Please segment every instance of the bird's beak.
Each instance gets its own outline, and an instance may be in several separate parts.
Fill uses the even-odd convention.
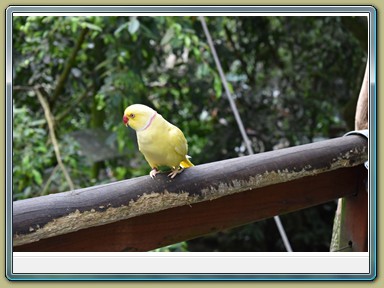
[[[128,125],[129,119],[125,114],[123,117],[123,122],[127,128]]]

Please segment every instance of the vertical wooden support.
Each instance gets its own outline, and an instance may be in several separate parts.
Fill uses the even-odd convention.
[[[359,188],[356,195],[351,196],[339,199],[334,223],[332,240],[330,250],[333,251],[340,251],[345,252],[349,251],[360,252],[364,252],[368,251],[368,193],[367,189],[368,185],[368,173],[365,167],[361,167],[361,171],[357,180]],[[368,80],[368,62],[367,64],[364,77],[358,99],[355,117],[355,130],[359,130],[368,129],[368,89],[369,85]]]
[[[344,198],[345,204],[345,219],[344,226],[343,237],[350,245],[352,251],[363,252],[368,251],[368,194],[366,188],[367,175],[367,171],[365,167],[361,167],[361,170],[358,181],[359,181],[359,189],[357,195],[351,196]]]

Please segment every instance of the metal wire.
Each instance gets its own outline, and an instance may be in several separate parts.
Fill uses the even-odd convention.
[[[247,135],[236,105],[231,95],[227,81],[223,72],[222,67],[216,52],[210,33],[206,24],[204,16],[199,16],[200,21],[208,42],[210,48],[218,70],[223,85],[232,110],[240,131],[244,142],[246,146],[248,154],[250,155],[254,154],[251,144],[251,142]],[[274,216],[274,219],[282,239],[287,252],[293,252],[289,241],[287,237],[283,226],[280,220],[279,216]]]

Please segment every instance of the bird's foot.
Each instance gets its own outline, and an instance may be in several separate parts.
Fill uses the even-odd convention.
[[[172,179],[178,174],[182,172],[184,169],[185,168],[176,168],[175,170],[174,168],[170,174],[168,174],[168,178],[169,177]]]
[[[157,174],[161,172],[156,168],[153,168],[150,172],[149,174],[152,179],[154,179],[156,175]]]

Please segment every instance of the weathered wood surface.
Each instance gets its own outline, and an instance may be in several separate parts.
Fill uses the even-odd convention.
[[[215,200],[186,205],[127,219],[104,225],[92,227],[74,232],[49,238],[23,245],[14,247],[14,252],[88,252],[147,251],[207,234],[238,226],[290,212],[325,203],[339,197],[347,196],[354,197],[357,187],[357,177],[362,166],[357,167],[337,169],[332,171],[302,178],[296,180],[255,189],[222,197]]]
[[[72,191],[17,201],[13,205],[13,243],[16,252],[27,248],[29,243],[38,251],[43,251],[45,246],[57,251],[71,243],[66,250],[79,251],[101,251],[144,250],[151,249],[221,229],[240,225],[275,215],[319,204],[337,198],[356,193],[355,184],[356,168],[347,168],[358,166],[367,160],[367,141],[359,136],[348,136],[295,147],[201,165],[189,168],[172,180],[161,174],[154,181],[148,176]],[[188,228],[184,233],[175,234],[173,230],[184,226]],[[109,242],[102,246],[92,245],[101,239]],[[145,243],[145,238],[149,238],[152,244]],[[83,239],[78,246],[75,239]],[[170,227],[163,231],[168,222]],[[218,217],[224,214],[228,217]],[[209,224],[201,226],[202,222]],[[336,185],[337,180],[342,183]]]

